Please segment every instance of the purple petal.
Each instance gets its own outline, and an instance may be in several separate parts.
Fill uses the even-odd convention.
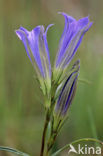
[[[21,28],[17,31],[16,30],[16,35],[19,31],[19,36],[21,33],[21,39],[24,44],[25,48],[26,47],[30,46],[29,47],[28,49],[26,48],[27,53],[32,63],[33,63],[33,62],[30,55],[29,49],[30,47],[30,52],[31,50],[33,56],[40,71],[43,77],[45,76],[43,70],[41,62],[39,50],[38,43],[40,31],[41,26],[38,26],[35,28],[30,32],[24,28],[23,27],[19,27]]]
[[[68,65],[71,61],[73,58],[73,57],[75,54],[77,50],[81,43],[85,33],[87,32],[92,25],[92,21],[84,30],[85,31],[81,32],[80,37],[78,34],[77,38],[75,34],[74,40],[75,38],[74,43],[71,49],[68,54],[68,56],[65,60],[64,64],[63,65],[64,69],[67,65],[68,67]],[[77,43],[76,41],[77,39]]]
[[[46,37],[47,33],[47,31],[51,25],[49,25],[44,33],[44,27],[42,26],[38,26],[31,31],[29,31],[22,27],[20,27],[20,29],[16,31],[16,33],[20,40],[22,40],[23,43],[26,50],[27,54],[29,58],[33,65],[34,60],[36,62],[37,66],[40,71],[40,72],[43,77],[46,77],[47,72],[49,72],[49,76],[51,76],[51,67],[50,62],[49,51]],[[45,62],[43,59],[44,58],[43,55],[45,55],[46,62],[47,63],[43,63]],[[48,66],[45,64],[48,63]],[[33,55],[33,59],[32,57]]]
[[[50,27],[51,27],[55,24],[49,24],[51,25],[47,25],[49,26],[47,27],[45,32],[43,36],[44,40],[45,49],[47,53],[48,60],[49,72],[50,78],[51,76],[51,67],[50,58],[48,45],[47,40],[47,33]]]
[[[23,43],[26,50],[28,56],[31,62],[31,57],[30,57],[28,48],[27,43],[27,39],[25,33],[25,32],[20,29],[18,30],[16,30],[16,35],[20,38],[18,39],[22,40]]]
[[[73,18],[64,13],[60,13],[65,17],[65,24],[63,33],[60,40],[59,46],[59,50],[57,56],[56,63],[56,67],[60,67],[64,68],[69,64],[76,52],[80,44],[85,33],[88,31],[92,24],[92,22],[89,22],[89,18],[87,17],[81,19],[77,21]]]

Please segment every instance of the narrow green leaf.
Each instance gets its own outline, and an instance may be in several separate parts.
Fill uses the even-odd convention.
[[[17,155],[24,156],[31,156],[27,154],[12,148],[8,147],[0,146],[0,150],[9,152],[13,153]]]
[[[70,145],[74,145],[75,144],[83,141],[87,141],[96,142],[102,145],[103,147],[103,142],[99,140],[92,138],[82,138],[84,139],[79,139],[66,145],[51,155],[52,156],[56,156],[66,149],[70,147]]]

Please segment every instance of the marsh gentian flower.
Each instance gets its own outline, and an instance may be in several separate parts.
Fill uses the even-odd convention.
[[[53,25],[49,25],[45,31],[43,26],[38,26],[31,31],[26,30],[25,28],[21,27],[17,30],[16,29],[16,33],[19,38],[23,43],[26,50],[28,56],[37,73],[39,81],[40,81],[41,87],[44,93],[44,94],[50,90],[51,82],[51,66],[50,62],[49,51],[47,41],[47,33],[48,29]],[[46,89],[45,87],[46,85]]]
[[[88,31],[92,24],[92,22],[90,22],[88,17],[83,18],[78,20],[78,21],[72,17],[67,15],[68,14],[62,13],[60,13],[64,16],[65,20],[65,25],[63,33],[60,40],[58,54],[57,52],[57,57],[56,59],[54,71],[55,73],[54,72],[55,78],[56,76],[58,80],[58,74],[57,74],[59,70],[59,74],[68,66],[76,52],[79,46],[80,45],[83,38],[84,34]]]
[[[60,117],[62,117],[66,116],[66,114],[68,110],[68,109],[72,102],[75,94],[77,83],[79,68],[80,68],[79,61],[77,61],[73,66],[71,70],[73,71],[71,73],[65,82],[63,87],[62,88],[59,96],[57,102],[55,109],[56,114]]]

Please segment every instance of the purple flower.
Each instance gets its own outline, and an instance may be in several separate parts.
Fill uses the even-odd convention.
[[[61,116],[63,116],[63,118],[66,114],[68,110],[68,109],[72,102],[75,94],[77,83],[78,76],[78,72],[80,67],[79,65],[79,61],[78,61],[73,65],[71,74],[69,76],[65,82],[62,88],[59,96],[57,102],[55,109],[56,114],[60,117]]]
[[[39,81],[40,81],[41,87],[45,95],[46,90],[50,90],[51,82],[51,68],[49,52],[47,41],[47,33],[48,29],[53,25],[49,25],[46,30],[45,32],[43,26],[38,26],[31,31],[26,30],[25,28],[21,27],[17,30],[16,29],[16,33],[19,38],[23,43],[26,50],[28,56],[37,73]],[[46,89],[45,87],[46,85]]]
[[[77,21],[73,17],[66,15],[68,14],[62,13],[60,13],[64,16],[65,20],[65,25],[63,33],[60,40],[58,53],[57,55],[55,67],[58,69],[58,68],[62,68],[62,69],[66,68],[73,58],[73,57],[75,54],[79,46],[80,45],[83,38],[84,34],[88,31],[92,24],[92,22],[90,22],[88,17],[83,18]]]
[[[19,38],[23,43],[26,50],[28,56],[34,67],[36,67],[37,74],[38,72],[43,78],[50,77],[51,77],[51,68],[49,52],[47,41],[47,32],[49,28],[50,27],[53,25],[49,25],[46,30],[47,31],[44,31],[44,27],[42,26],[38,26],[31,31],[26,30],[25,28],[21,27],[17,30],[16,29],[16,33]]]
[[[45,31],[43,26],[38,26],[36,27],[31,31],[26,30],[25,28],[21,27],[17,30],[16,29],[16,33],[19,38],[23,43],[26,50],[28,56],[32,64],[35,69],[38,76],[39,82],[40,80],[41,87],[44,93],[44,94],[49,93],[50,95],[51,85],[51,78],[53,78],[53,80],[54,84],[58,85],[63,76],[65,77],[65,72],[67,68],[72,59],[76,52],[80,44],[85,33],[88,31],[92,24],[92,22],[89,22],[89,18],[87,17],[81,19],[77,21],[72,17],[71,17],[64,13],[60,13],[64,16],[65,20],[65,25],[63,33],[60,40],[59,47],[55,64],[55,68],[53,70],[53,76],[52,74],[50,60],[48,45],[47,40],[47,32],[50,26],[51,28],[52,24],[47,27],[46,31]]]

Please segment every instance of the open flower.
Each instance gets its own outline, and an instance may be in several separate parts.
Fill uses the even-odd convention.
[[[16,33],[19,38],[23,43],[26,50],[28,56],[32,64],[35,69],[38,76],[39,81],[44,94],[45,95],[49,95],[50,98],[51,94],[51,84],[53,81],[54,89],[55,87],[54,91],[55,93],[56,88],[63,80],[66,76],[65,72],[68,66],[76,52],[80,44],[85,33],[88,31],[92,24],[92,22],[90,22],[88,17],[83,18],[78,20],[78,21],[72,17],[64,13],[60,13],[64,16],[65,20],[65,25],[63,33],[60,40],[59,47],[55,63],[54,68],[52,73],[51,68],[49,52],[47,41],[47,32],[50,26],[51,28],[52,24],[47,27],[46,31],[45,31],[43,26],[39,26],[35,27],[32,31],[29,31],[22,27],[20,27],[17,31],[16,29]],[[55,94],[54,92],[53,96]],[[53,72],[53,76],[52,74]]]
[[[51,66],[50,62],[49,51],[47,41],[47,37],[46,39],[48,29],[53,25],[49,25],[46,30],[45,32],[43,26],[38,26],[31,31],[26,30],[25,28],[21,27],[17,30],[16,29],[16,33],[19,38],[23,43],[26,50],[28,56],[32,64],[35,69],[38,76],[39,82],[40,80],[41,87],[45,95],[46,91],[49,92],[51,85]],[[46,89],[45,87],[46,85]]]
[[[75,54],[78,48],[82,41],[84,34],[88,31],[92,24],[92,22],[90,22],[88,17],[83,18],[78,20],[78,21],[72,17],[67,15],[68,14],[63,13],[59,13],[62,14],[64,16],[65,20],[65,25],[63,33],[60,40],[59,47],[55,63],[54,73],[54,77],[56,77],[53,79],[58,79],[58,77],[62,74],[60,73],[64,70],[62,69],[66,69],[73,58],[73,57]]]

